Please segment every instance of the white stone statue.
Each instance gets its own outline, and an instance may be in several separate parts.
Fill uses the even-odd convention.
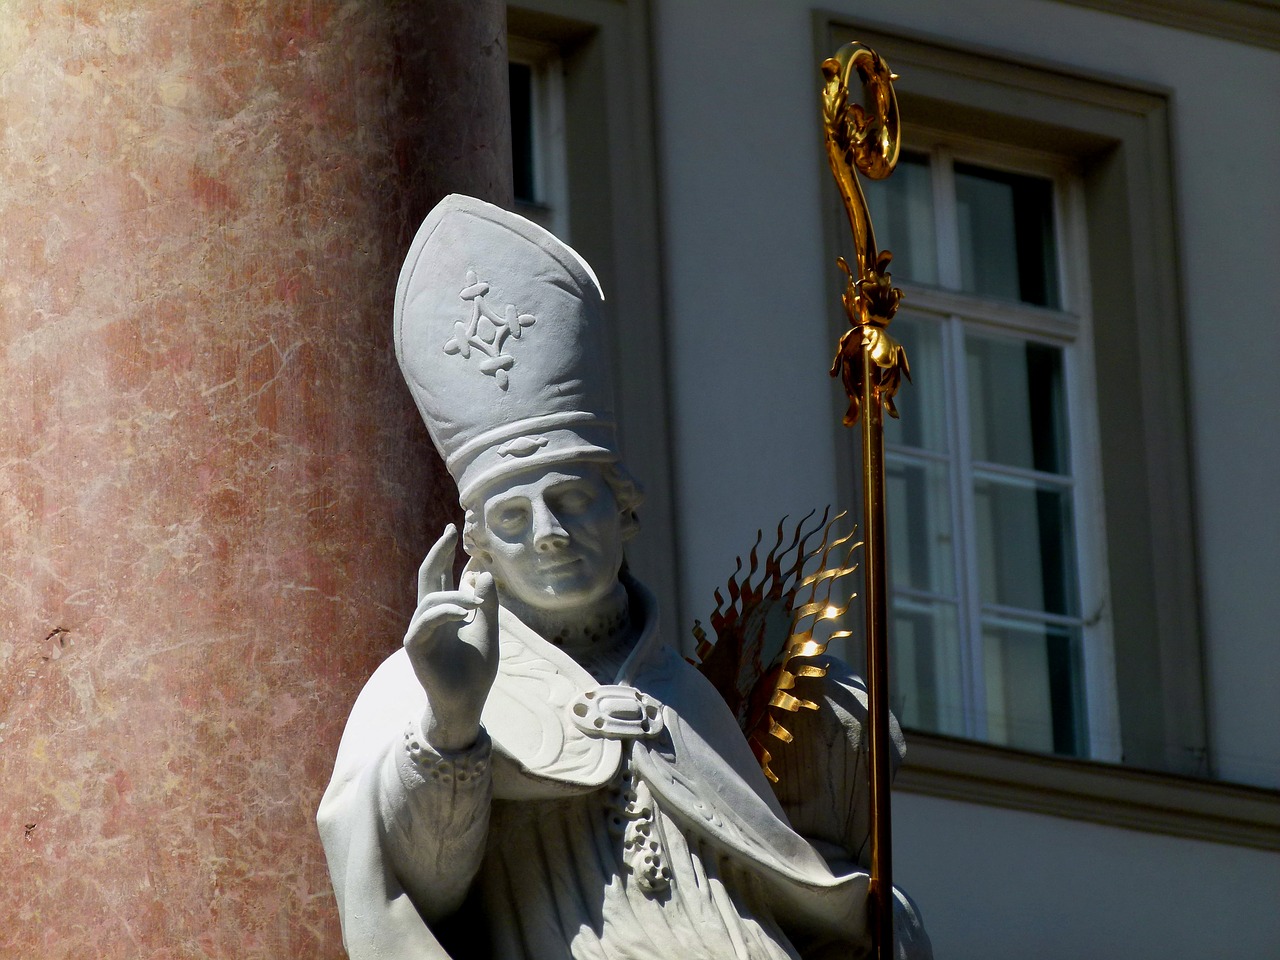
[[[861,733],[866,697],[845,666],[830,659],[821,709],[796,719],[796,741],[775,764],[783,780],[771,788],[730,711],[710,684],[675,651],[650,594],[624,572],[623,547],[637,529],[638,488],[618,463],[599,284],[589,266],[570,248],[525,219],[472,198],[450,196],[435,207],[418,232],[400,277],[395,307],[396,350],[409,387],[458,487],[466,521],[461,540],[470,560],[456,585],[452,573],[457,534],[450,525],[421,566],[417,606],[401,648],[378,668],[353,707],[318,817],[349,955],[355,960],[489,960],[702,960],[859,957],[866,952],[866,755]],[[896,944],[899,957],[930,958],[928,941],[913,905],[897,895]]]

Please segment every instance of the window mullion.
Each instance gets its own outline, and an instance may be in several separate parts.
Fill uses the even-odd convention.
[[[964,358],[964,329],[962,320],[952,313],[944,322],[944,369],[950,443],[954,466],[951,479],[952,512],[955,535],[953,539],[961,629],[961,695],[965,736],[987,739],[986,697],[981,626],[981,610],[978,592],[975,507],[973,501],[968,402]],[[944,147],[936,147],[932,154],[934,208],[936,212],[939,287],[959,291],[962,279],[959,228],[952,153]]]
[[[1038,609],[1028,609],[1020,607],[987,602],[982,604],[982,611],[985,617],[1026,623],[1049,624],[1063,627],[1078,628],[1082,625],[1081,617],[1058,614]]]
[[[963,697],[965,734],[978,739],[987,739],[986,692],[978,570],[978,553],[975,539],[976,523],[972,478],[972,456],[968,425],[969,419],[967,381],[964,359],[964,325],[959,317],[951,316],[946,323],[946,388],[949,399],[950,431],[955,458],[952,482],[952,510],[955,526],[954,549],[962,631]]]
[[[914,587],[909,586],[898,586],[894,588],[895,595],[903,598],[925,602],[949,604],[955,606],[956,598],[948,594]]]
[[[949,465],[953,459],[950,454],[925,448],[896,443],[885,442],[885,449],[886,455],[909,459],[918,462],[940,463]]]
[[[931,157],[933,197],[937,220],[938,283],[940,287],[947,290],[958,291],[961,287],[961,257],[956,195],[951,151],[940,147],[934,150]]]
[[[1075,484],[1074,476],[1070,474],[1053,473],[987,461],[972,461],[971,466],[975,479],[979,478],[1020,484],[1024,486],[1050,487],[1060,490],[1069,491]]]
[[[546,58],[539,64],[538,103],[538,134],[541,142],[540,163],[535,169],[544,202],[552,208],[552,232],[559,237],[567,236],[570,216],[563,62],[558,55]]]
[[[1073,495],[1082,627],[1082,663],[1089,757],[1117,762],[1122,759],[1121,735],[1109,593],[1108,560],[1101,464],[1096,452],[1100,447],[1089,272],[1086,258],[1080,258],[1063,268],[1068,275],[1063,287],[1083,318],[1077,343],[1064,351],[1072,473],[1078,479]],[[1079,178],[1064,178],[1060,205],[1064,250],[1083,248],[1085,229],[1085,209]]]

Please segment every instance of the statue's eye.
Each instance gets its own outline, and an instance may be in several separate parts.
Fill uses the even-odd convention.
[[[556,499],[556,505],[559,511],[569,514],[580,514],[589,508],[593,500],[592,496],[585,490],[575,489],[570,489],[562,492]]]
[[[527,525],[528,517],[528,511],[525,507],[513,505],[499,509],[492,521],[497,527],[505,532],[516,532],[522,529]]]

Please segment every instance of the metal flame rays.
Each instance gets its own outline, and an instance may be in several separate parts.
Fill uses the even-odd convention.
[[[697,665],[733,711],[768,779],[778,781],[770,766],[769,738],[790,743],[793,734],[786,727],[786,714],[818,707],[796,687],[799,680],[824,677],[827,668],[813,659],[822,656],[830,642],[850,636],[852,631],[838,629],[826,634],[824,626],[837,624],[847,612],[853,593],[841,604],[839,582],[858,568],[851,560],[861,543],[851,543],[855,532],[833,535],[845,512],[829,519],[830,508],[807,530],[806,526],[817,511],[812,511],[796,525],[788,539],[785,516],[777,526],[775,543],[760,566],[761,530],[751,548],[745,573],[740,555],[726,585],[728,603],[719,588],[715,592],[716,606],[709,619],[716,638],[711,641],[699,620],[694,625]],[[809,544],[820,531],[821,537],[813,547]]]

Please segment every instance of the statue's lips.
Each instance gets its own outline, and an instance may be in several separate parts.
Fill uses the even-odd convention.
[[[583,558],[579,557],[566,557],[553,560],[545,561],[538,564],[538,570],[543,573],[557,574],[569,572],[578,568],[584,563]]]

